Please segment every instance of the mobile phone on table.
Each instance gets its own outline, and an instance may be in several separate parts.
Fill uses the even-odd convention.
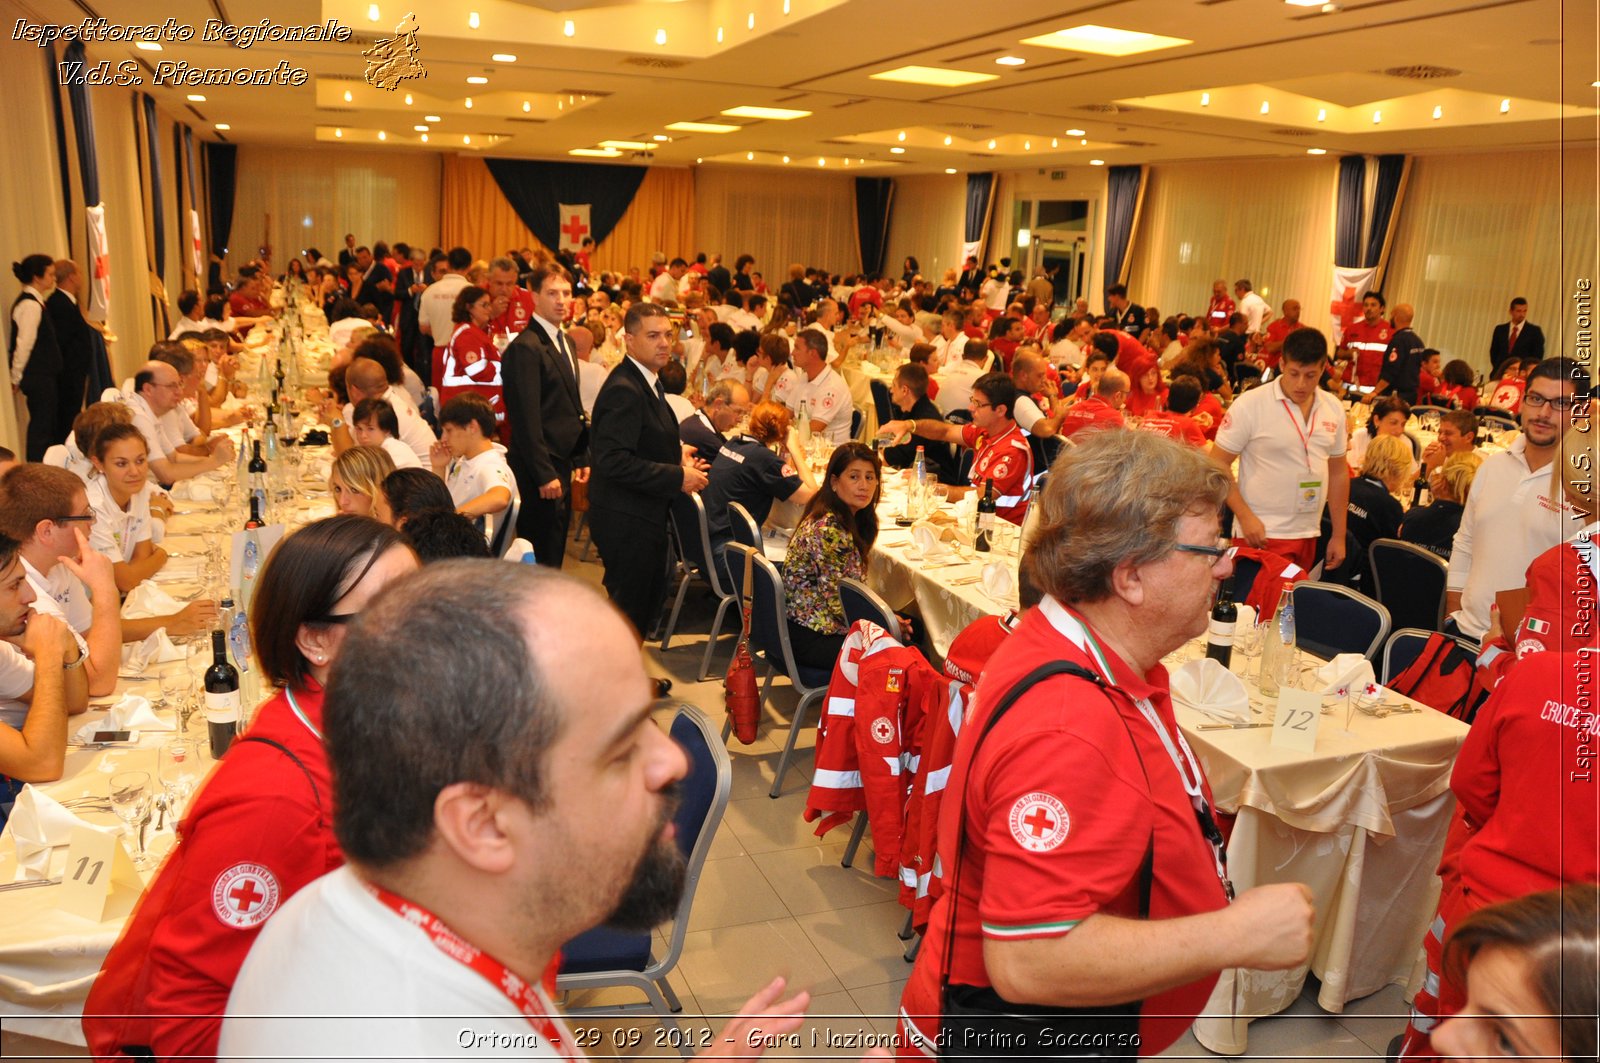
[[[93,733],[92,742],[99,744],[137,742],[140,733],[136,730],[100,730]]]

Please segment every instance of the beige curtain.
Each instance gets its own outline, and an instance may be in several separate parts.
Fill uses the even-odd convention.
[[[1332,257],[1337,162],[1319,158],[1302,160],[1198,162],[1151,166],[1133,247],[1128,284],[1131,298],[1166,315],[1204,312],[1214,280],[1248,278],[1276,310],[1287,297],[1302,301],[1302,321],[1326,331],[1329,323],[1329,274]]]
[[[1543,328],[1548,356],[1570,351],[1573,338],[1573,296],[1579,278],[1597,279],[1597,178],[1595,153],[1591,147],[1564,152],[1552,151],[1416,157],[1383,289],[1390,305],[1403,301],[1416,306],[1416,332],[1448,359],[1460,357],[1488,373],[1488,347],[1493,326],[1508,319],[1509,299],[1520,294],[1530,300],[1529,320]]]
[[[898,276],[906,256],[916,257],[923,276],[937,284],[946,268],[960,270],[965,182],[964,175],[939,175],[897,176],[885,271]]]
[[[701,167],[696,170],[696,226],[694,246],[709,252],[720,252],[730,270],[736,257],[747,253],[755,257],[754,272],[761,272],[770,289],[776,290],[787,278],[791,262],[817,266],[836,271],[853,271],[859,265],[859,250],[855,242],[853,185],[851,175],[822,173],[814,165],[811,172],[776,171],[752,166],[748,171],[732,167]]]
[[[144,199],[139,182],[137,133],[134,123],[133,92],[123,87],[91,88],[102,200],[106,209],[106,225],[111,263],[110,313],[107,318],[109,355],[114,378],[119,380],[131,374],[145,360],[156,337],[149,302],[149,272]],[[80,269],[92,266],[84,261],[86,245],[80,244],[77,259]],[[75,186],[73,195],[81,197],[81,188]]]

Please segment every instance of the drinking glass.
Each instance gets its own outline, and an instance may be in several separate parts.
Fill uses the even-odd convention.
[[[162,700],[161,707],[180,711],[183,705],[190,697],[194,688],[194,678],[190,672],[186,661],[170,663],[162,666],[158,674]]]
[[[124,823],[134,840],[134,862],[136,867],[142,870],[147,869],[149,862],[143,843],[143,826],[149,819],[151,808],[150,775],[145,771],[130,771],[113,775],[110,782],[110,801],[114,812]]]
[[[1265,634],[1266,625],[1258,619],[1254,622],[1236,626],[1234,643],[1237,650],[1243,655],[1252,659],[1258,657],[1262,650]]]
[[[178,739],[165,744],[158,752],[158,775],[167,797],[167,807],[175,825],[202,776],[198,751],[195,743],[184,739]]]

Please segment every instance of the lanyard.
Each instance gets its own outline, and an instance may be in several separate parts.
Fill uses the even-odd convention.
[[[314,737],[320,741],[324,738],[322,733],[309,719],[298,703],[292,689],[286,686],[284,690],[287,700],[292,712]]]
[[[537,984],[526,982],[499,961],[461,938],[434,914],[416,903],[405,900],[364,879],[362,884],[372,896],[407,922],[421,930],[442,953],[479,974],[505,996],[558,1054],[567,1059],[583,1058],[569,1044],[564,1030],[554,1020],[554,1009]]]
[[[1172,762],[1195,813],[1202,835],[1210,846],[1215,871],[1230,901],[1235,897],[1234,888],[1227,874],[1225,844],[1201,785],[1201,772],[1192,752],[1180,733],[1175,741],[1148,698],[1131,699],[1150,727],[1156,732],[1165,751]],[[1088,653],[1109,687],[1113,685],[1114,678],[1108,659],[1087,625],[1048,596],[1040,604],[1054,627],[1081,649]]]
[[[1309,441],[1306,433],[1302,430],[1300,422],[1287,399],[1281,400],[1286,413],[1294,426],[1303,448],[1305,464],[1308,472],[1314,472],[1309,458]],[[1315,405],[1315,399],[1313,399],[1313,409]]]

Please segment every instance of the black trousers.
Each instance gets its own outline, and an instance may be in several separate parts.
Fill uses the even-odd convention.
[[[58,402],[57,424],[60,429],[62,438],[53,441],[59,444],[70,430],[77,415],[83,409],[88,376],[87,367],[76,367],[70,366],[64,370],[60,379]]]
[[[41,462],[48,447],[64,441],[68,425],[62,425],[58,420],[60,413],[60,381],[58,376],[40,376],[26,382],[23,386],[29,417],[25,441],[26,461]]]
[[[649,634],[660,612],[667,588],[667,568],[669,548],[667,508],[653,519],[591,506],[589,513],[589,527],[604,566],[603,583],[610,598],[633,623],[642,638]]]
[[[559,475],[563,492],[560,498],[552,500],[540,498],[537,485],[519,485],[522,495],[522,504],[519,514],[517,532],[533,544],[538,565],[560,569],[563,563],[571,519],[571,473],[565,470]]]

